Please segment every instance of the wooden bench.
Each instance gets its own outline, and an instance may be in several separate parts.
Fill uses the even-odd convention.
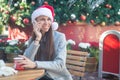
[[[84,76],[85,72],[85,68],[88,54],[87,52],[83,52],[74,50],[67,50],[67,57],[66,64],[68,69],[71,74],[75,76],[79,76],[80,78],[80,79]]]

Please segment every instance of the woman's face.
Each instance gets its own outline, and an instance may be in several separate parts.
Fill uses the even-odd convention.
[[[48,32],[49,29],[52,23],[51,19],[49,17],[42,15],[38,17],[37,16],[36,20],[38,24],[38,26],[42,27],[41,28],[41,32],[43,33]]]

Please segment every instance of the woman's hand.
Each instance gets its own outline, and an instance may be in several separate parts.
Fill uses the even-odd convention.
[[[36,36],[36,40],[41,40],[42,34],[40,30],[41,30],[42,25],[38,24],[35,20],[33,23],[33,30]]]
[[[32,69],[37,67],[35,66],[37,66],[35,62],[32,61],[26,57],[22,55],[20,55],[18,56],[23,58],[23,60],[18,60],[17,62],[21,65],[23,66],[21,67],[27,68],[31,68]]]

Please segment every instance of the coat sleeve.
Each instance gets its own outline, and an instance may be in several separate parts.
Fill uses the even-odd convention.
[[[66,64],[65,66],[66,60],[66,38],[64,34],[62,34],[58,36],[56,40],[55,38],[56,41],[55,42],[56,47],[55,45],[56,48],[55,53],[56,54],[54,60],[52,61],[35,61],[37,65],[38,68],[42,68],[48,70],[55,71],[59,71],[57,72],[64,70],[62,69],[66,68]]]
[[[34,61],[34,58],[40,45],[41,44],[36,45],[35,46],[34,41],[31,40],[31,37],[28,42],[28,46],[24,53],[24,55],[33,61]]]

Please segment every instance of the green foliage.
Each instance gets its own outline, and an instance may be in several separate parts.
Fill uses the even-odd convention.
[[[95,57],[97,60],[98,62],[99,54],[99,48],[95,47],[90,47],[89,46],[88,51],[90,54],[89,56],[91,57]]]
[[[11,53],[15,53],[16,54],[21,53],[21,50],[16,46],[6,46],[5,49],[5,53],[10,54]]]
[[[120,7],[119,9],[120,4],[120,0],[87,0],[0,0],[0,22],[0,28],[3,27],[4,27],[10,23],[13,22],[17,25],[22,27],[26,27],[26,25],[31,25],[31,22],[30,18],[31,14],[35,8],[36,9],[39,6],[43,4],[43,1],[48,2],[48,4],[52,5],[55,9],[56,16],[55,17],[55,21],[56,21],[61,24],[62,23],[66,23],[68,21],[76,22],[76,21],[80,22],[85,21],[83,22],[91,23],[91,20],[95,21],[92,23],[97,24],[102,24],[100,23],[104,22],[106,26],[107,25],[114,24],[116,22],[120,22]],[[84,20],[83,20],[80,18],[82,14],[83,15],[87,18]],[[74,20],[73,18],[72,20],[71,16],[73,13],[75,16]],[[24,19],[27,18],[27,22],[24,22]],[[95,4],[93,5],[92,5],[93,3]],[[90,3],[88,2],[91,1]],[[74,2],[71,2],[72,1]],[[96,2],[96,5],[95,3]],[[98,2],[100,3],[97,3]]]
[[[95,57],[97,60],[98,62],[99,58],[99,48],[94,46],[89,46],[91,47],[83,48],[79,47],[80,51],[87,52],[89,53],[89,57]]]
[[[3,26],[4,27],[10,23],[12,22],[16,25],[23,27],[25,27],[25,26],[30,24],[31,23],[30,18],[32,11],[40,4],[36,4],[37,3],[37,0],[32,1],[32,0],[27,1],[29,0],[0,0],[0,5],[1,3],[0,8],[0,19],[1,23],[0,21],[0,27]],[[27,22],[22,21],[26,18],[27,18]],[[36,3],[34,4],[32,3]]]
[[[0,35],[2,33],[3,29],[3,28],[0,24]]]
[[[25,42],[22,42],[18,40],[12,40],[8,38],[4,38],[0,40],[0,50],[3,50],[5,53],[10,54],[12,53],[17,54],[23,54],[21,53],[25,51],[23,50],[25,50],[27,46]]]
[[[85,42],[80,42],[79,45],[79,50],[84,52],[88,52],[89,53],[89,57],[95,57],[98,61],[99,59],[98,60],[99,56],[99,43],[95,42],[83,43]]]
[[[71,49],[72,45],[71,44],[67,44],[67,50],[71,50],[72,48]]]
[[[79,47],[79,50],[85,52],[89,52],[89,47],[85,48],[83,48]]]
[[[70,3],[70,1],[73,1],[71,0],[44,0],[46,1],[51,5],[53,5],[55,9],[56,15],[55,20],[60,23],[65,23],[70,20],[73,21],[81,21],[79,22],[84,21],[79,17],[82,15],[84,15],[86,18],[85,22],[90,23],[91,23],[91,20],[95,21],[94,22],[94,24],[101,24],[103,22],[106,24],[104,25],[109,25],[113,24],[117,21],[119,21],[120,23],[120,7],[119,9],[120,4],[120,0],[115,0],[115,1],[113,0],[72,0],[75,1]],[[77,17],[76,18],[72,20],[71,18],[71,14],[73,14]],[[91,1],[91,3],[88,3],[88,1]],[[91,4],[95,3],[94,4],[94,5]],[[94,6],[94,10],[93,8]],[[108,5],[110,6],[107,6]]]

